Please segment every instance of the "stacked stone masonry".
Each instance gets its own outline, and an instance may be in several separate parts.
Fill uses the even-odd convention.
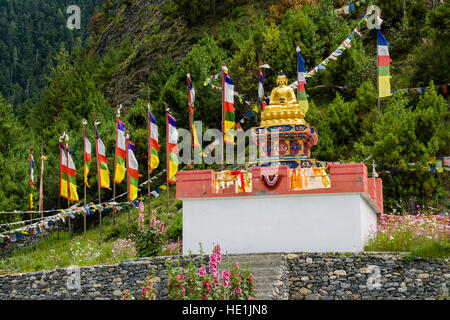
[[[261,299],[321,300],[374,299],[433,299],[449,299],[450,275],[449,260],[428,260],[416,259],[408,262],[401,254],[379,253],[342,254],[334,253],[279,253],[279,259],[273,259],[275,254],[271,253],[271,267],[277,275],[265,277],[265,287],[267,287],[267,279],[274,279],[268,295],[256,295]],[[156,283],[157,299],[167,299],[167,261],[184,267],[191,259],[195,259],[195,264],[200,266],[200,256],[170,256],[130,260],[119,264],[84,267],[65,268],[29,273],[0,275],[0,299],[75,299],[88,300],[121,299],[124,290],[130,289],[135,297],[138,297],[148,275],[154,274]],[[253,255],[233,255],[233,260],[239,261],[261,260],[261,254]],[[203,256],[203,263],[208,266],[208,256]],[[278,267],[272,263],[277,260],[281,261]]]

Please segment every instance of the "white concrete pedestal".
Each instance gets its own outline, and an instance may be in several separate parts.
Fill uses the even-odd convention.
[[[371,202],[366,194],[361,192],[352,193],[330,193],[238,197],[219,197],[183,199],[183,254],[194,253],[199,253],[199,243],[201,243],[205,253],[211,253],[214,244],[220,244],[224,252],[231,253],[290,252],[357,252],[362,251],[371,231],[376,231],[378,208]]]

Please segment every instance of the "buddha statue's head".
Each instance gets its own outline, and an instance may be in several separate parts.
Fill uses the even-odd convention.
[[[277,79],[276,80],[277,85],[280,86],[286,86],[288,82],[288,78],[286,76],[283,72],[282,70],[278,75]]]

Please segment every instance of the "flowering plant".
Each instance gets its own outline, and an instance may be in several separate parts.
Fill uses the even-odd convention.
[[[91,261],[100,256],[100,252],[96,247],[93,241],[88,239],[84,244],[82,241],[82,237],[78,236],[73,239],[71,243],[70,251],[72,258],[72,263],[75,265],[80,265]]]
[[[205,265],[202,265],[199,269],[195,266],[192,260],[183,272],[169,266],[169,271],[168,286],[169,290],[168,295],[170,299],[179,300],[244,300],[253,299],[255,293],[253,277],[248,270],[241,270],[237,262],[220,273],[219,270],[220,263],[222,259],[220,246],[216,244],[210,257],[209,266],[209,274]]]
[[[146,286],[142,288],[140,299],[141,300],[155,300],[156,298],[156,293],[153,286],[153,277],[147,277],[146,280],[147,281],[147,285]]]
[[[182,240],[177,241],[179,242],[172,242],[163,247],[161,251],[162,252],[161,254],[165,256],[172,255],[181,255],[182,253]]]
[[[165,230],[164,222],[156,219],[157,218],[153,215],[151,219],[150,227],[145,226],[144,221],[143,207],[142,205],[139,220],[139,228],[137,237],[136,242],[137,257],[141,257],[156,256],[160,250],[163,244],[165,236],[166,231]]]
[[[128,258],[137,256],[136,255],[136,250],[135,246],[136,242],[132,239],[136,237],[135,236],[134,234],[130,234],[130,237],[127,239],[122,239],[120,238],[115,241],[113,245],[112,252],[114,259],[118,260],[122,260]]]
[[[135,300],[135,299],[131,291],[129,290],[124,290],[123,295],[121,300]]]

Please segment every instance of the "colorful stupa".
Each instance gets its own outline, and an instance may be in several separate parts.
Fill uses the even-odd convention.
[[[259,166],[263,167],[267,166],[286,165],[291,169],[300,168],[313,168],[322,167],[320,162],[310,157],[310,153],[311,147],[317,144],[318,138],[317,131],[310,124],[306,123],[305,118],[307,107],[303,107],[299,105],[293,89],[287,85],[288,79],[284,73],[280,72],[276,81],[278,86],[272,90],[269,104],[261,115],[261,123],[259,127],[253,128],[252,137],[254,141],[258,145],[259,157],[256,162],[250,162],[246,165],[249,167]],[[278,131],[278,139],[273,136],[274,131]]]
[[[311,158],[310,150],[318,141],[317,131],[304,120],[308,107],[303,83],[299,82],[299,101],[291,87],[287,86],[288,78],[281,72],[277,78],[277,87],[271,91],[270,102],[262,114],[260,126],[252,129],[252,137],[259,150],[258,155],[244,170],[225,170],[218,172],[207,170],[180,171],[177,175],[177,198],[183,201],[183,254],[200,253],[200,245],[208,252],[218,243],[230,253],[305,252],[362,252],[369,237],[377,228],[377,214],[383,213],[383,195],[381,178],[369,177],[365,163],[329,164],[325,169],[318,160]],[[278,130],[278,138],[272,134]]]

